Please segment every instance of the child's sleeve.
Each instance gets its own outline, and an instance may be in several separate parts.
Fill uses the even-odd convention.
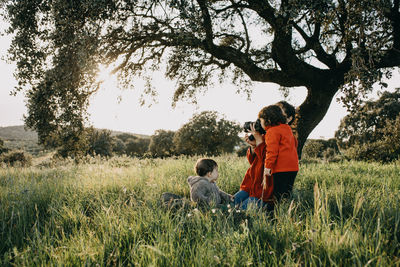
[[[271,128],[267,131],[265,140],[266,146],[266,151],[265,168],[272,169],[273,169],[274,166],[276,162],[278,156],[280,140],[280,136],[279,132],[275,132],[273,128]]]
[[[223,201],[229,203],[231,199],[232,196],[229,194],[219,189],[219,193],[222,200],[223,198]]]

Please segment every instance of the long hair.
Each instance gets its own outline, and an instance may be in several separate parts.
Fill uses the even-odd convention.
[[[287,123],[290,125],[294,122],[295,116],[295,107],[287,102],[285,101],[279,101],[276,105],[280,106],[283,110],[285,113],[287,118],[292,117],[292,119]]]
[[[263,118],[265,122],[265,125],[274,126],[281,124],[285,124],[286,122],[286,117],[284,116],[280,107],[276,105],[272,105],[265,107],[259,112],[258,117],[259,118]]]

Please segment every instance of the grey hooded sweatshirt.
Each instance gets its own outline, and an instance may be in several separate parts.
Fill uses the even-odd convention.
[[[214,204],[219,205],[217,204],[222,204],[225,202],[229,202],[230,198],[230,195],[219,189],[216,183],[209,181],[206,177],[194,176],[190,176],[187,180],[190,187],[190,197],[192,201],[199,203],[206,203],[211,205]]]

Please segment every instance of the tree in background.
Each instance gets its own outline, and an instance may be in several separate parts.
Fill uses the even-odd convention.
[[[397,158],[400,154],[400,143],[398,138],[400,129],[400,87],[393,92],[384,92],[378,100],[374,101],[369,101],[362,105],[359,110],[355,110],[344,118],[343,118],[335,135],[338,141],[340,148],[348,150],[347,155],[352,158],[360,160],[376,160],[386,162]]]
[[[111,131],[109,130],[97,130],[92,127],[88,129],[87,128],[88,134],[88,144],[89,148],[88,149],[87,154],[91,155],[112,156],[113,148],[115,141],[113,137],[111,135]]]
[[[141,157],[145,156],[148,151],[150,140],[149,138],[138,138],[134,139],[128,139],[128,140],[126,144],[126,154],[130,156],[136,156]]]
[[[303,157],[301,158],[308,159],[313,159],[320,158],[318,159],[332,160],[338,153],[339,155],[339,150],[336,139],[332,138],[327,140],[319,139],[308,139],[304,146],[303,151]]]
[[[113,151],[115,154],[120,155],[126,154],[126,145],[121,139],[115,138],[114,140]]]
[[[178,154],[193,155],[197,154],[200,155],[218,155],[222,153],[229,153],[233,151],[235,146],[241,141],[237,134],[241,131],[241,127],[237,123],[225,120],[224,118],[218,118],[218,113],[211,111],[206,111],[196,114],[175,133],[174,140],[175,147]]]
[[[223,82],[229,80],[238,85],[239,90],[250,95],[252,82],[276,83],[285,88],[304,86],[308,93],[303,103],[298,107],[295,124],[298,134],[300,152],[308,136],[325,115],[333,98],[339,90],[344,93],[343,102],[350,107],[358,104],[375,82],[391,76],[393,68],[400,66],[400,0],[326,0],[304,1],[239,0],[225,1],[190,0],[131,1],[125,0],[47,1],[43,0],[23,1],[6,0],[1,2],[11,26],[8,31],[14,37],[9,51],[10,57],[17,65],[15,76],[18,80],[17,90],[25,90],[28,100],[28,115],[25,120],[27,126],[38,131],[41,143],[54,132],[63,139],[73,134],[80,139],[90,95],[98,89],[96,75],[100,63],[116,65],[114,71],[126,87],[133,85],[133,78],[140,75],[149,80],[153,74],[150,70],[159,70],[166,63],[166,76],[177,81],[173,102],[185,99],[195,99],[197,93],[212,87],[215,81]],[[150,81],[142,93],[151,95],[155,93]]]
[[[152,135],[150,139],[149,150],[150,154],[154,157],[165,157],[170,156],[175,154],[175,150],[174,139],[175,132],[174,131],[164,130],[160,129],[155,131],[154,135]]]

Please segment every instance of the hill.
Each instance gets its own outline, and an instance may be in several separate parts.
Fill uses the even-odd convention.
[[[42,146],[37,144],[38,142],[38,137],[36,132],[28,129],[25,129],[23,125],[15,126],[0,127],[0,139],[4,140],[5,147],[12,149],[19,150],[23,150],[35,155],[39,153],[39,152],[43,150]],[[140,138],[148,138],[151,137],[147,135],[135,134],[126,132],[116,131],[111,131],[112,136],[123,134],[128,134],[133,135]],[[109,130],[107,129],[97,129],[100,130]]]
[[[4,140],[10,141],[19,140],[33,141],[37,142],[37,133],[31,130],[28,130],[24,129],[24,126],[9,126],[7,127],[0,127],[0,138]]]

